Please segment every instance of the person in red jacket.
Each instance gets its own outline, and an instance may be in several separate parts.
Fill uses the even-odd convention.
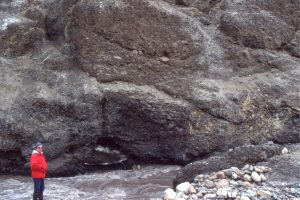
[[[46,177],[46,173],[48,168],[45,157],[43,153],[43,146],[42,144],[38,142],[38,143],[34,145],[34,149],[31,156],[30,161],[31,175],[33,179],[34,185],[34,189],[33,200],[43,200],[44,182],[44,178]]]

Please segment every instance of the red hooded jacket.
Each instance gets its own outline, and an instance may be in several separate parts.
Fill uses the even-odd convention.
[[[31,156],[30,161],[30,165],[32,178],[45,178],[48,167],[46,161],[46,160],[43,154],[38,152],[39,151],[34,150]]]

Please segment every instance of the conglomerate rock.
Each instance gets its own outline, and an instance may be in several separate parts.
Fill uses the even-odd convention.
[[[20,1],[7,0],[0,3],[0,167],[0,173],[20,172],[28,160],[32,144],[38,140],[44,143],[51,175],[69,175],[107,164],[123,163],[127,159],[129,163],[134,159],[142,162],[179,163],[184,164],[216,151],[223,151],[246,144],[258,145],[270,141],[278,143],[295,143],[300,141],[299,68],[299,22],[298,1],[274,1],[262,0],[256,1],[226,0],[212,1],[186,0],[181,1],[131,0],[42,0]]]

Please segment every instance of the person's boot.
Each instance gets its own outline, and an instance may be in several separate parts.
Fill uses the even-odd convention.
[[[43,200],[43,192],[41,192],[40,195],[39,199],[40,198],[39,200]]]
[[[36,200],[43,200],[43,193],[41,192],[39,192],[37,193],[36,194],[37,197]]]
[[[38,200],[38,198],[39,194],[37,193],[33,193],[33,200]]]

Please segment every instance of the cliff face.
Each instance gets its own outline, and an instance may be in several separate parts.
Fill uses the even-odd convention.
[[[300,143],[299,94],[300,80],[300,2],[291,0],[282,1],[278,0],[219,0],[215,1],[185,0],[178,1],[163,0],[44,0],[18,1],[4,0],[0,5],[0,173],[18,172],[25,164],[30,154],[30,147],[37,140],[44,142],[50,167],[50,173],[57,175],[73,174],[90,166],[122,162],[127,158],[133,158],[148,162],[175,163],[188,163],[208,153],[225,150],[245,144],[259,144],[269,141],[277,143]]]

